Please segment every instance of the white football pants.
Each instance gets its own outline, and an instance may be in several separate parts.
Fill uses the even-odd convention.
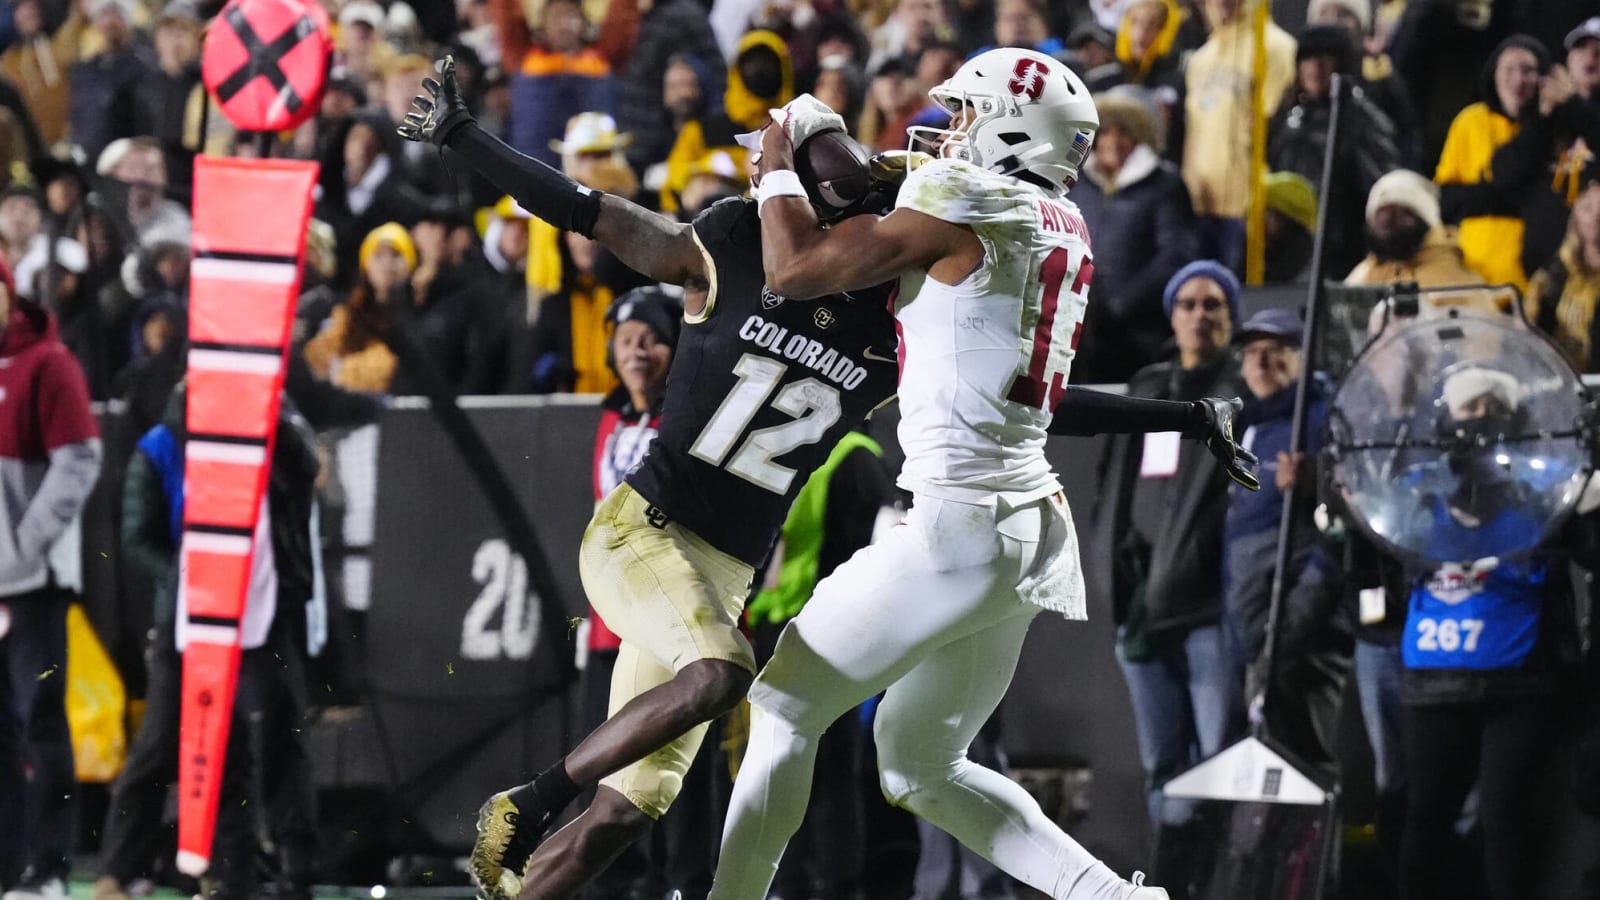
[[[810,791],[818,737],[835,718],[885,689],[874,727],[885,796],[947,832],[1015,878],[1059,900],[1121,900],[1129,886],[1045,816],[1029,793],[1003,775],[968,761],[966,749],[1002,699],[1014,672],[1027,629],[1039,608],[1019,601],[1015,585],[1041,561],[1038,554],[1049,498],[1013,510],[918,497],[906,520],[878,543],[863,549],[819,584],[810,602],[788,626],[749,695],[753,707],[750,741],[732,794],[711,900],[764,900],[786,844],[801,823]]]

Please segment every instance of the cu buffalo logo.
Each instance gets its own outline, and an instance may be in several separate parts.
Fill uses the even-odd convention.
[[[1009,83],[1009,89],[1013,94],[1030,102],[1037,101],[1040,97],[1044,88],[1045,78],[1050,72],[1046,64],[1036,59],[1024,57],[1018,60]]]

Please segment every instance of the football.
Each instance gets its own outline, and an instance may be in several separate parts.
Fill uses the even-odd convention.
[[[864,146],[842,131],[828,131],[814,135],[798,148],[795,157],[796,172],[807,191],[809,199],[819,210],[846,211],[860,201],[871,187],[868,152]]]

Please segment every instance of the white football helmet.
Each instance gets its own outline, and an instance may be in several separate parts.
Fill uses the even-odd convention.
[[[1062,62],[1032,50],[1002,47],[981,54],[966,62],[951,78],[929,90],[929,97],[952,114],[951,127],[914,126],[908,129],[911,150],[924,149],[938,156],[961,159],[983,169],[1010,176],[1029,174],[1060,192],[1071,188],[1088,153],[1100,120],[1088,87]],[[963,111],[970,106],[975,117],[962,128]]]

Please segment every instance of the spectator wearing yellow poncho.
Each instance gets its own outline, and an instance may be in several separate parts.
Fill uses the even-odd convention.
[[[758,129],[765,123],[769,109],[781,107],[794,97],[792,64],[787,46],[775,32],[756,29],[740,39],[733,63],[728,69],[728,82],[724,97],[724,112],[689,121],[682,128],[667,160],[667,176],[660,192],[660,209],[669,212],[677,211],[681,192],[689,179],[691,166],[714,151],[726,151],[742,172],[748,151],[733,140],[737,134]]]

